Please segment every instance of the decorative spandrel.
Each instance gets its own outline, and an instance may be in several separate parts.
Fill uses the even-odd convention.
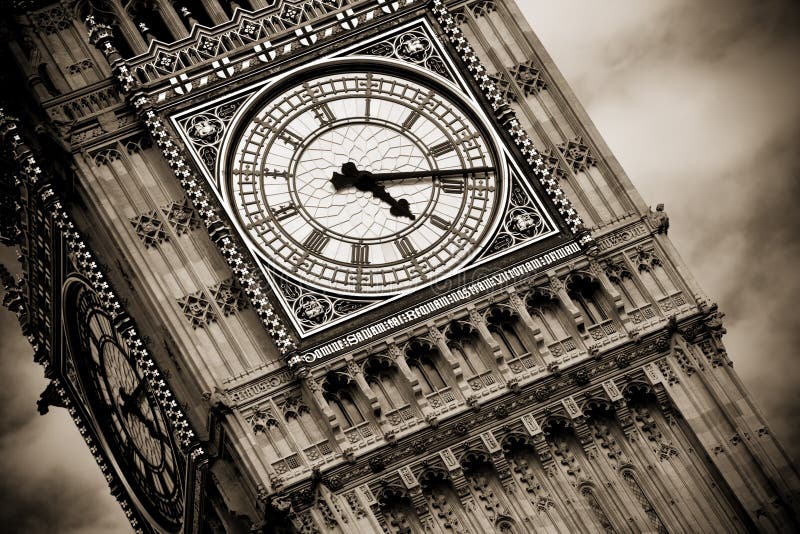
[[[391,36],[381,41],[356,50],[353,54],[359,54],[389,57],[421,66],[449,80],[454,80],[452,75],[425,28],[421,25],[417,25],[397,34]]]
[[[219,154],[219,147],[231,120],[244,101],[246,97],[239,98],[214,106],[199,113],[181,120],[180,125],[185,132],[191,145],[198,157],[198,162],[202,164],[208,174],[213,175],[216,167]]]

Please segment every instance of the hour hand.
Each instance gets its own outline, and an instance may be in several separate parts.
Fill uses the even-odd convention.
[[[334,186],[337,191],[347,187],[354,186],[360,175],[360,174],[356,166],[353,162],[347,162],[342,165],[341,169],[342,173],[334,172],[330,181]]]
[[[395,199],[388,193],[384,187],[375,183],[371,189],[373,196],[389,204],[391,214],[397,217],[406,217],[415,221],[415,217],[411,211],[409,202],[405,199]]]

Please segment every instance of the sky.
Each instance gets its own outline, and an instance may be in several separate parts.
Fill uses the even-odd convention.
[[[518,0],[522,10],[612,150],[648,204],[663,202],[670,217],[670,236],[699,283],[725,314],[726,346],[740,376],[765,415],[773,431],[794,458],[800,458],[800,400],[796,354],[800,341],[800,279],[797,275],[800,243],[796,236],[800,213],[794,206],[800,192],[800,3],[791,1],[697,0]],[[35,402],[47,383],[11,313],[0,308],[0,474],[0,524],[20,533],[112,534],[131,530],[66,410],[55,408],[43,417],[37,414]],[[18,273],[14,250],[0,248],[0,261]]]

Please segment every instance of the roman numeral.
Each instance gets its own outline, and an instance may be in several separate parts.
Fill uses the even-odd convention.
[[[272,212],[274,218],[279,221],[282,221],[295,215],[298,213],[297,207],[293,203],[289,202],[289,203],[276,207]]]
[[[322,126],[326,125],[337,119],[330,108],[327,103],[321,103],[311,108],[315,118],[319,121]]]
[[[415,123],[419,118],[419,114],[417,112],[413,111],[412,111],[404,121],[402,124],[403,128],[408,129],[410,129]]]
[[[439,181],[441,188],[444,193],[453,194],[462,194],[465,189],[465,179],[462,177],[441,177]]]
[[[306,248],[312,252],[319,253],[326,246],[330,239],[330,238],[318,230],[314,229],[304,241],[303,243]]]
[[[454,150],[455,150],[455,146],[451,143],[448,140],[439,144],[430,147],[429,151],[431,155],[435,158],[437,158]]]
[[[368,245],[360,244],[353,244],[352,246],[351,263],[355,265],[364,265],[369,264],[369,249]]]
[[[452,222],[445,219],[435,214],[430,216],[430,220],[433,225],[443,230],[447,231],[451,230],[452,226]]]
[[[412,258],[417,253],[413,246],[408,237],[407,236],[399,239],[395,242],[395,244],[401,254],[405,258]]]
[[[257,117],[253,118],[253,121],[258,124],[263,128],[268,131],[273,130],[276,124],[275,119],[269,116],[264,117]]]

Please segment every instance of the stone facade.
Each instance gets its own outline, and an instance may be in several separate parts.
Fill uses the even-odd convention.
[[[30,95],[2,113],[4,175],[0,176],[0,206],[14,206],[0,215],[2,242],[20,247],[25,275],[20,281],[1,271],[5,305],[15,312],[51,382],[39,405],[68,408],[136,530],[214,532],[628,532],[797,531],[799,476],[737,378],[722,342],[722,315],[696,284],[667,237],[668,219],[662,207],[650,211],[612,155],[512,0],[433,1],[265,1],[42,2],[20,2],[5,29],[18,78],[30,85]],[[306,48],[332,38],[345,47],[349,30],[373,23],[375,30],[425,15],[484,96],[487,107],[526,161],[583,252],[505,286],[313,365],[298,363],[298,340],[266,294],[268,290],[187,156],[187,148],[162,113],[173,102],[192,102],[202,85],[236,88],[249,69],[284,57],[273,43],[289,36]],[[154,406],[169,427],[160,455],[173,457],[183,476],[174,489],[182,499],[180,509],[147,510],[165,491],[131,490],[130,473],[118,473],[103,423],[94,414],[66,319],[72,312],[67,289],[78,280],[93,293]]]

